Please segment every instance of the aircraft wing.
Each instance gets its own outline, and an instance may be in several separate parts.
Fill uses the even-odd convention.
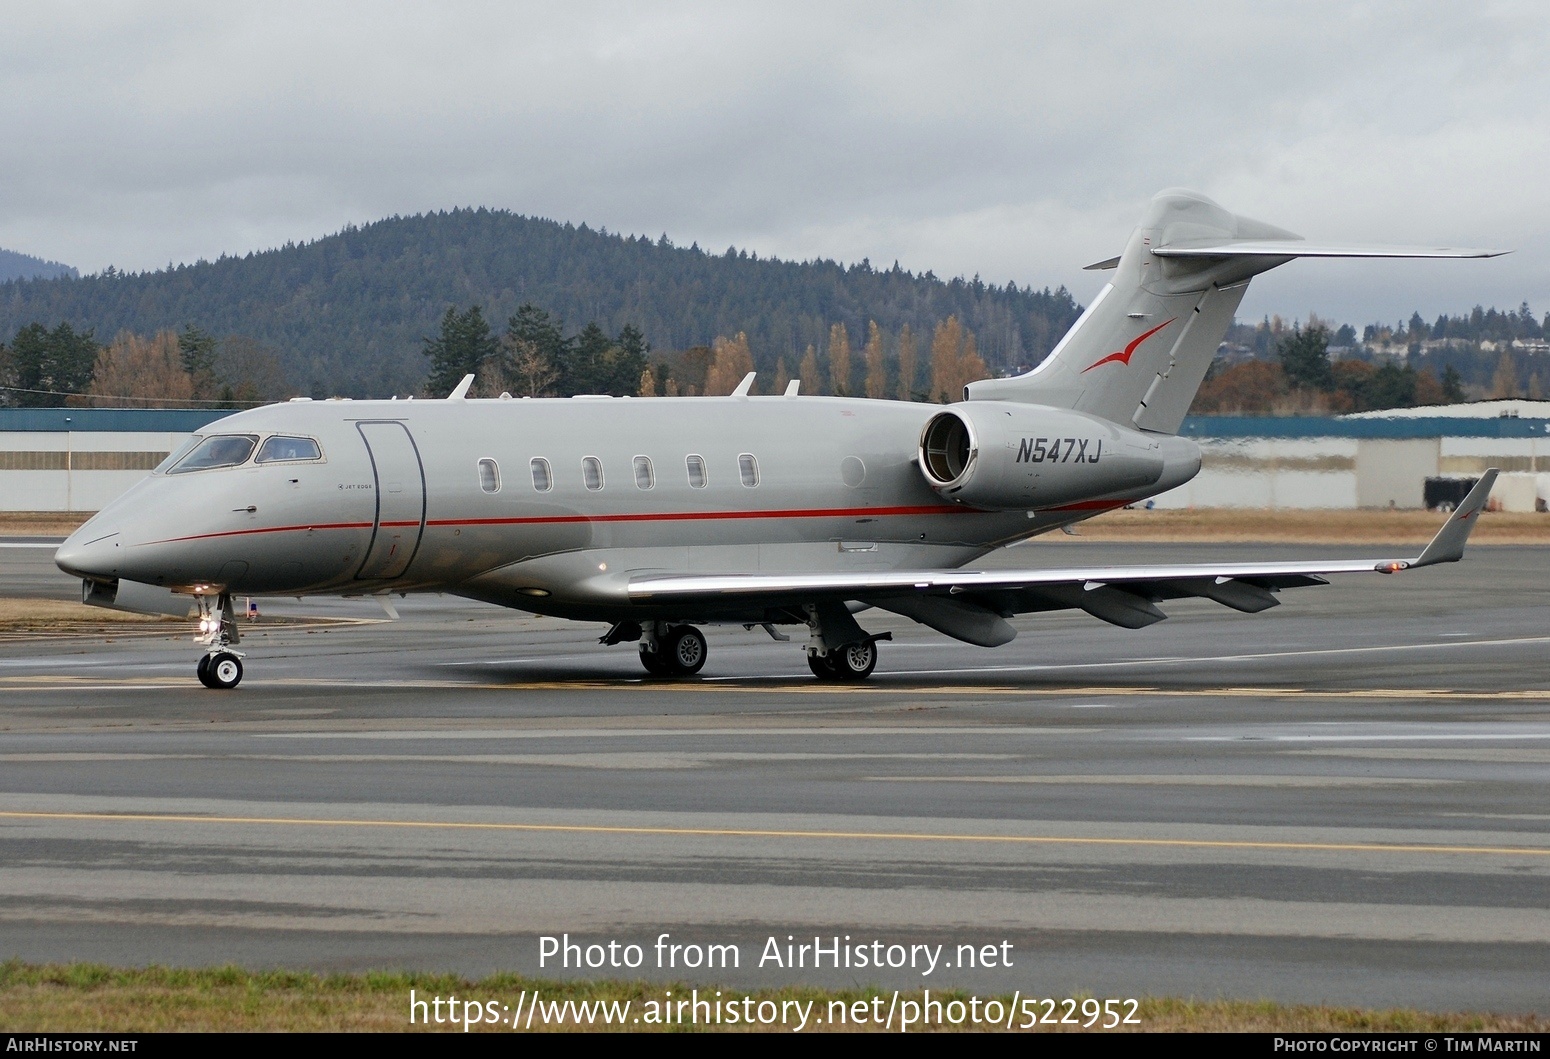
[[[1243,612],[1257,612],[1278,604],[1274,594],[1282,589],[1327,584],[1326,575],[1367,572],[1389,573],[1458,560],[1498,473],[1487,471],[1425,549],[1413,558],[1341,559],[1322,561],[1085,567],[1052,569],[871,571],[806,574],[721,574],[653,576],[632,580],[627,590],[632,603],[684,602],[712,607],[775,606],[852,599],[906,615],[947,634],[988,647],[1008,642],[1016,632],[1003,620],[1012,614],[1078,608],[1100,619],[1126,628],[1140,628],[1166,618],[1156,602],[1185,597],[1207,598]]]

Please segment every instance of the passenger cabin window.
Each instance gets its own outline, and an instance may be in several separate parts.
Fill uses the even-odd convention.
[[[639,489],[648,490],[654,488],[654,470],[651,459],[645,456],[637,456],[634,460],[634,470],[636,483]]]
[[[489,458],[483,458],[478,461],[478,471],[480,487],[486,493],[497,493],[500,488],[500,479],[499,470],[496,460]]]
[[[316,461],[322,458],[318,443],[311,438],[287,436],[272,436],[261,445],[254,463],[286,462],[291,461]]]
[[[594,491],[601,490],[604,486],[604,480],[602,464],[598,458],[589,456],[583,459],[582,464],[584,483],[587,490]]]
[[[234,435],[230,436],[215,436],[204,439],[166,473],[177,474],[241,465],[251,455],[257,443],[257,438],[249,435]]]
[[[550,466],[547,460],[542,458],[533,458],[530,462],[530,466],[533,484],[535,491],[546,492],[552,488],[553,481]]]
[[[751,454],[743,453],[738,458],[740,475],[743,486],[750,488],[756,487],[759,483],[759,472],[756,458]]]
[[[698,455],[689,455],[685,458],[689,485],[693,488],[704,488],[707,484],[706,464],[703,458]]]

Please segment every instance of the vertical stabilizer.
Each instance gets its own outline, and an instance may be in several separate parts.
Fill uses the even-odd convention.
[[[1299,257],[1460,259],[1499,257],[1504,251],[1473,248],[1311,244],[1284,230],[1231,213],[1199,193],[1171,188],[1157,194],[1121,256],[1088,267],[1115,270],[1115,275],[1041,365],[1021,377],[976,382],[967,387],[967,399],[1018,401],[1073,409],[1141,430],[1176,434],[1252,277]]]
[[[1115,265],[1115,275],[1044,362],[1028,374],[1011,379],[980,381],[969,386],[970,399],[1012,400],[1071,408],[1146,431],[1176,433],[1232,320],[1251,277],[1294,258],[1298,254],[1170,258],[1153,252],[1167,246],[1298,240],[1294,234],[1230,213],[1199,193],[1171,188],[1158,194]]]

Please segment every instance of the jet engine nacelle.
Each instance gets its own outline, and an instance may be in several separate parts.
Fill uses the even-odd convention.
[[[991,510],[1046,509],[1088,500],[1135,499],[1171,489],[1193,478],[1200,468],[1200,450],[1193,442],[1174,436],[1142,433],[1100,418],[1053,407],[997,401],[970,401],[952,405],[931,419],[922,432],[917,461],[924,475],[939,495],[956,502]]]

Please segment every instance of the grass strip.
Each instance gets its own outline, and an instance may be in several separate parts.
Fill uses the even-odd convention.
[[[329,974],[282,970],[252,971],[230,966],[210,969],[116,968],[93,964],[35,965],[12,961],[0,964],[0,1032],[311,1031],[392,1031],[463,1032],[460,1024],[409,1025],[409,997],[489,1001],[514,1009],[520,997],[537,992],[546,1001],[629,1001],[632,1017],[667,997],[686,998],[696,987],[701,998],[714,996],[717,986],[619,981],[551,981],[504,973],[477,980],[452,975],[416,972]],[[1411,1009],[1378,1010],[1256,1001],[1143,998],[1135,1012],[1140,1024],[1121,1027],[1129,1031],[1371,1032],[1547,1032],[1550,1022],[1535,1015],[1424,1012]],[[873,988],[838,989],[792,986],[745,992],[720,986],[723,999],[809,1003],[820,1018],[834,1001],[848,1006],[882,997],[878,1010],[886,1010],[894,993]],[[749,1029],[748,1025],[690,1026],[645,1022],[612,1027],[626,1030]],[[608,1026],[579,1024],[572,1018],[559,1025],[535,1020],[532,1030],[604,1031]],[[932,991],[932,1000],[968,1002],[970,994],[961,990]],[[965,1024],[917,1027],[913,1031],[994,1028]],[[843,1026],[821,1025],[816,1029],[883,1030],[870,1022]],[[474,1032],[511,1032],[510,1027],[485,1023],[471,1027]],[[1080,1026],[1038,1024],[1040,1031],[1072,1031]],[[921,992],[899,993],[900,1002],[922,1000]],[[995,997],[1010,1009],[1011,993]],[[1042,1017],[1046,1009],[1040,1003],[1031,1010]]]

